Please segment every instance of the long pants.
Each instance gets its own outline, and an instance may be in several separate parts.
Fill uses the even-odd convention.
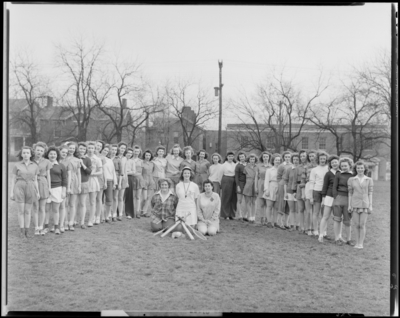
[[[126,216],[129,216],[134,217],[134,206],[133,199],[134,201],[133,190],[133,178],[135,178],[131,175],[129,175],[128,178],[128,183],[129,187],[125,189],[125,210]]]
[[[221,217],[225,218],[227,217],[234,218],[235,216],[237,202],[236,187],[235,179],[232,175],[232,177],[228,176],[223,176],[221,183]]]

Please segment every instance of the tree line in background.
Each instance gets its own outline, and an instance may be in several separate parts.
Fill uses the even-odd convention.
[[[197,127],[202,127],[219,114],[216,99],[197,82],[179,79],[167,82],[162,86],[155,86],[144,80],[140,63],[116,56],[109,58],[104,45],[79,37],[67,45],[55,44],[56,65],[59,75],[53,84],[43,73],[39,64],[32,59],[29,54],[20,52],[12,57],[10,67],[10,89],[15,97],[25,99],[28,107],[11,119],[29,127],[32,143],[38,141],[39,133],[38,121],[42,108],[37,107],[42,96],[54,96],[63,113],[72,116],[76,124],[69,133],[79,141],[86,140],[89,124],[93,120],[93,113],[96,109],[107,118],[106,124],[97,126],[104,142],[121,141],[124,131],[129,131],[130,141],[133,146],[138,131],[152,115],[155,125],[167,135],[171,118],[179,120],[185,145],[191,145],[199,136]],[[286,149],[299,150],[299,137],[307,124],[313,124],[322,132],[328,132],[334,136],[338,155],[345,153],[357,160],[362,157],[367,144],[388,143],[391,116],[390,107],[391,96],[390,85],[391,66],[389,53],[383,50],[374,60],[352,70],[351,75],[340,81],[339,87],[332,87],[321,71],[314,86],[314,90],[308,97],[292,79],[285,77],[285,72],[272,70],[266,81],[257,84],[256,93],[249,96],[246,92],[228,100],[228,109],[234,109],[238,121],[243,129],[232,132],[238,148],[265,151],[269,140],[276,152]],[[190,107],[194,112],[190,120],[184,117],[184,107]],[[329,89],[335,89],[334,98],[325,97]],[[344,136],[351,136],[353,141],[350,145],[344,141]]]

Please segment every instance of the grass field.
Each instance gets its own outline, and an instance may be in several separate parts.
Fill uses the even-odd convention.
[[[51,233],[44,236],[33,236],[32,224],[30,240],[20,239],[15,204],[9,200],[8,221],[8,311],[95,311],[121,309],[127,311],[204,311],[243,312],[362,313],[366,315],[389,315],[390,221],[390,184],[386,182],[376,182],[374,191],[374,211],[367,221],[367,231],[363,251],[347,246],[338,247],[330,243],[321,244],[315,239],[292,232],[255,226],[234,221],[221,220],[221,233],[205,241],[154,237],[150,231],[149,219],[123,220],[112,225],[104,224],[83,230],[79,228],[58,236]],[[328,234],[333,235],[333,220],[329,221]]]

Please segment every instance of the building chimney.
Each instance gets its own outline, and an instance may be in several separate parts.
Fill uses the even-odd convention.
[[[47,102],[46,107],[52,107],[53,105],[53,97],[49,96],[47,96]]]
[[[122,101],[122,108],[127,108],[127,99],[123,98]]]

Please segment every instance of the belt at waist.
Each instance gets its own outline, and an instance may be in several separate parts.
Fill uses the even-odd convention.
[[[269,182],[271,183],[272,182],[278,183],[278,181],[274,180],[270,180]]]
[[[38,175],[38,178],[42,178],[47,179],[47,176],[42,175]]]
[[[297,181],[297,184],[300,184],[301,182],[302,181]]]
[[[20,179],[15,180],[18,181],[16,182],[21,181],[27,183],[34,183],[34,180],[30,180]]]

